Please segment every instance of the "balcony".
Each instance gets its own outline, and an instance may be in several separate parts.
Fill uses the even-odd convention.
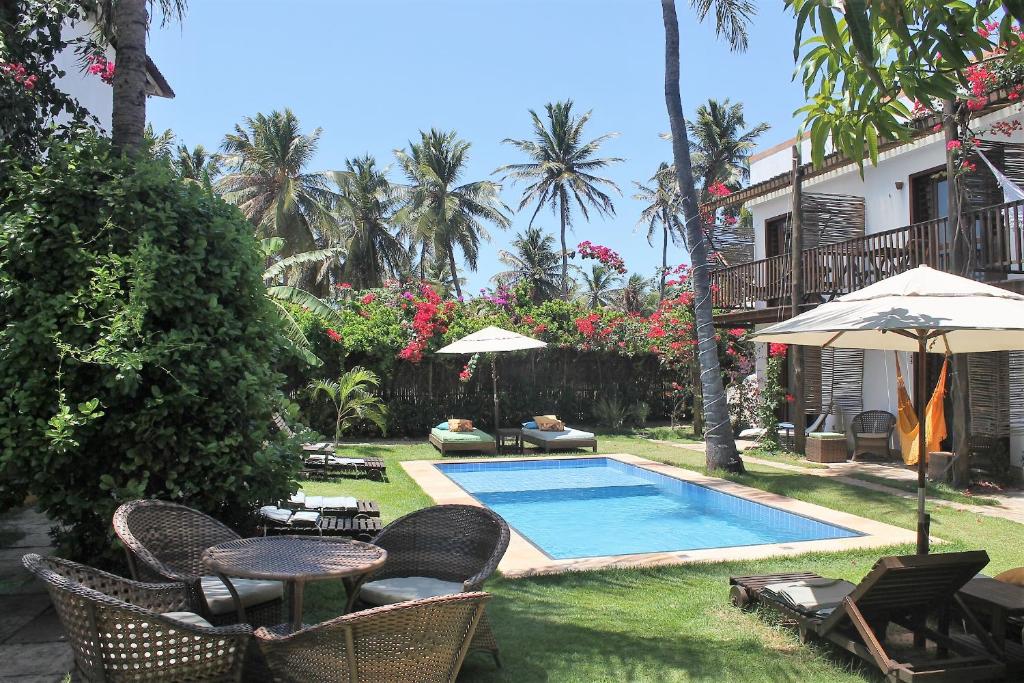
[[[821,303],[923,264],[942,270],[950,270],[954,240],[949,229],[948,219],[942,218],[804,250],[801,256],[805,302],[810,305]],[[786,254],[719,269],[712,273],[714,307],[730,311],[717,316],[721,322],[764,322],[786,319],[791,292],[791,255]],[[1024,201],[1015,201],[966,212],[960,245],[970,260],[969,269],[976,278],[1007,286],[1010,275],[1024,275]]]

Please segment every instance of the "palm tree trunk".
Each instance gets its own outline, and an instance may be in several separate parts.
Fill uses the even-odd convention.
[[[568,301],[569,297],[568,276],[568,260],[566,240],[566,221],[565,219],[567,207],[564,206],[565,200],[563,197],[561,200],[562,205],[560,212],[560,235],[562,267],[561,279],[563,300]]]
[[[147,21],[146,0],[119,0],[114,4],[113,17],[117,42],[116,53],[116,67],[113,84],[112,143],[115,151],[131,155],[137,153],[144,141],[146,102],[146,39]]]
[[[743,465],[736,448],[728,413],[726,397],[718,357],[717,341],[713,325],[708,254],[701,224],[689,150],[689,144],[680,95],[679,31],[674,0],[662,0],[663,18],[665,33],[665,94],[672,135],[673,156],[680,193],[686,234],[691,257],[695,315],[705,422],[706,463],[709,470],[722,469],[742,471]]]
[[[659,293],[659,304],[664,298],[667,273],[667,257],[668,235],[670,224],[668,220],[667,211],[663,211],[663,239],[662,262],[662,266],[660,278]]]
[[[451,244],[448,244],[447,247],[453,284],[457,298],[461,298],[462,294],[457,271],[457,267],[453,248]]]

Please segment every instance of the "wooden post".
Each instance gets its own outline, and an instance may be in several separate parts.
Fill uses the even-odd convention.
[[[970,483],[970,409],[968,357],[964,354],[957,354],[952,357],[953,378],[951,397],[953,411],[952,430],[952,447],[955,457],[952,469],[954,486],[965,486]],[[947,233],[952,239],[950,252],[952,271],[955,275],[970,276],[966,271],[967,260],[963,246],[965,241],[960,233],[961,190],[957,182],[952,152],[947,151],[946,164],[947,178],[948,216]],[[943,104],[943,125],[946,143],[960,139],[953,101],[946,100]]]
[[[792,149],[792,162],[791,253],[790,273],[791,283],[791,318],[799,315],[803,297],[802,244],[802,185],[800,139]],[[791,408],[791,419],[794,426],[794,450],[801,454],[805,453],[805,432],[806,420],[805,416],[803,351],[799,345],[791,345],[789,349],[790,371],[790,393],[794,398]]]

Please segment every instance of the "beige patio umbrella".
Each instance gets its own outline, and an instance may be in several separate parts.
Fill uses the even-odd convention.
[[[466,336],[440,349],[438,353],[455,354],[495,353],[542,348],[548,346],[545,342],[494,326],[489,326]],[[500,427],[499,414],[499,402],[497,386],[497,358],[492,361],[492,375],[495,427],[496,431]]]
[[[914,352],[918,391],[917,410],[919,428],[918,449],[918,553],[928,552],[928,518],[925,511],[926,456],[926,392],[925,353],[949,354],[1024,349],[1024,296],[986,284],[921,266],[838,298],[788,320],[768,327],[752,338],[759,342],[776,342],[811,346],[891,350]]]

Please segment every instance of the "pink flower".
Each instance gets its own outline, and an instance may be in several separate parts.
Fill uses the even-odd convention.
[[[948,151],[957,150],[961,149],[962,143],[958,140],[952,140],[947,143],[946,148]]]
[[[336,285],[338,289],[347,290],[348,290],[352,289],[352,285],[350,283],[346,282],[342,282],[342,283]]]
[[[376,299],[373,293],[368,293],[360,299],[360,304],[367,305],[371,303]]]

